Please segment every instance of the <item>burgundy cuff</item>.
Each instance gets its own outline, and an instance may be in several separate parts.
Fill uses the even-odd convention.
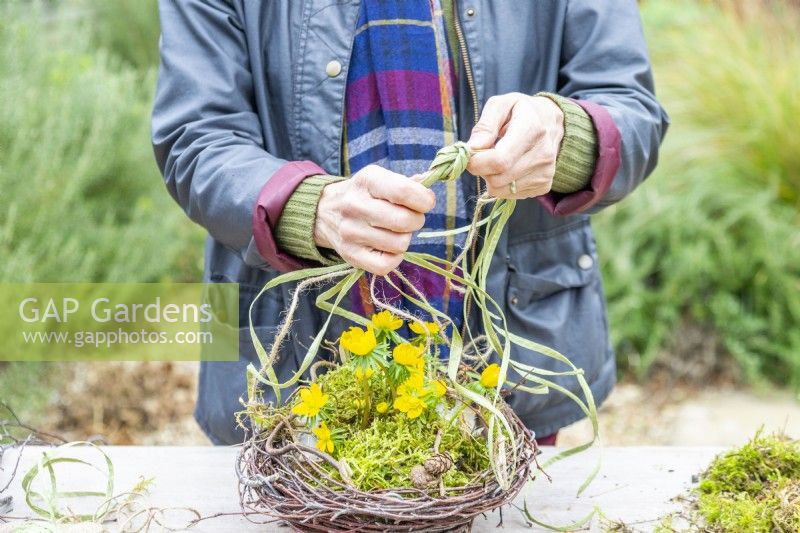
[[[603,106],[587,100],[573,100],[584,109],[593,121],[597,137],[597,156],[594,173],[585,189],[569,194],[561,194],[552,192],[537,199],[551,214],[563,216],[577,214],[594,206],[607,193],[620,166],[621,135],[611,115]]]
[[[282,272],[287,272],[303,268],[307,265],[299,259],[279,250],[277,244],[274,233],[285,205],[296,189],[304,179],[313,175],[325,174],[324,170],[316,164],[310,161],[291,161],[280,167],[261,189],[253,214],[252,227],[256,247],[263,258],[273,267]]]

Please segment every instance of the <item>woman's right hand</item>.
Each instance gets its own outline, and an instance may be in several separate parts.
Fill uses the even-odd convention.
[[[399,265],[410,244],[412,233],[421,229],[425,222],[425,214],[435,206],[435,194],[414,179],[395,173],[376,165],[369,165],[355,174],[349,179],[329,184],[324,188],[317,207],[314,235],[316,246],[333,249],[349,264],[377,275],[386,275]]]

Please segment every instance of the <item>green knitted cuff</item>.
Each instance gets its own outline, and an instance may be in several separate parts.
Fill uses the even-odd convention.
[[[594,171],[596,160],[597,140],[593,121],[582,107],[569,99],[553,93],[542,92],[535,95],[549,98],[560,107],[564,115],[564,133],[556,163],[556,167],[552,187],[552,191],[559,193],[572,193],[583,189],[587,186]]]
[[[347,179],[339,176],[319,175],[306,178],[297,188],[286,203],[277,224],[275,234],[276,241],[280,249],[296,257],[313,261],[325,266],[342,262],[341,258],[331,250],[320,249],[315,245],[314,232],[317,206],[324,187],[328,184]]]

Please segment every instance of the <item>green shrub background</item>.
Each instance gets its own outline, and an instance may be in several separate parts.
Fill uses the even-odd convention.
[[[152,64],[135,67],[121,51],[123,38],[104,41],[106,34],[132,31],[129,43],[137,42],[139,24],[157,27],[157,18],[129,20],[125,25],[118,17],[127,17],[127,6],[155,4],[133,0],[119,3],[117,17],[110,16],[108,6],[95,16],[85,5],[12,3],[2,7],[0,70],[0,187],[4,200],[0,220],[0,279],[7,281],[155,281],[167,279],[190,280],[200,273],[198,231],[189,225],[162,186],[149,143],[149,113],[156,72]],[[118,20],[117,27],[107,32],[103,21]],[[157,29],[148,33],[151,46],[158,35]],[[146,54],[139,51],[128,54],[135,59]],[[137,48],[149,49],[143,40]]]
[[[780,2],[759,1],[733,10],[718,3],[683,0],[649,0],[641,3],[661,99],[673,120],[658,170],[630,199],[594,217],[609,303],[612,331],[622,371],[643,378],[658,359],[673,356],[668,350],[683,324],[692,323],[715,337],[748,379],[800,387],[800,128],[796,127],[800,111],[800,16]],[[190,223],[166,193],[153,160],[149,142],[149,114],[157,64],[158,17],[154,0],[66,0],[43,3],[0,1],[0,197],[0,281],[126,281],[197,280],[201,271],[202,231]],[[19,370],[0,370],[0,391],[18,380]]]
[[[695,355],[663,352],[686,321],[715,336],[751,382],[764,378],[780,384],[800,385],[800,134],[795,123],[800,115],[800,11],[781,2],[764,0],[723,4],[674,0],[651,0],[641,4],[660,97],[673,121],[656,172],[631,198],[596,217],[595,224],[609,303],[611,327],[621,367],[643,377],[657,358],[680,356],[690,359]]]

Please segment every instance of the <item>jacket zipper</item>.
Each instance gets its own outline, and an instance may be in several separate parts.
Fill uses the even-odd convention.
[[[474,122],[477,123],[479,119],[477,90],[474,81],[473,73],[471,67],[471,63],[464,36],[459,16],[458,2],[454,0],[453,4],[454,8],[454,20],[455,30],[461,55],[465,69],[465,73],[473,104],[473,108]]]
[[[477,90],[475,84],[470,59],[465,40],[459,16],[460,12],[458,2],[454,0],[453,4],[454,12],[454,20],[455,30],[462,59],[464,66],[465,75],[473,104],[473,126],[479,121],[478,102]],[[475,239],[471,245],[470,256],[471,267],[473,268],[476,260],[477,239]],[[482,186],[480,177],[475,176],[476,196],[479,197],[482,193]],[[476,204],[476,209],[480,208]]]
[[[473,126],[479,121],[478,100],[478,96],[471,65],[471,62],[459,16],[460,12],[458,0],[454,0],[453,3],[455,31],[462,60],[464,67],[464,72],[471,97],[473,106]],[[476,262],[478,238],[475,238],[470,247],[470,269],[474,268]],[[464,322],[462,325],[462,338],[466,335],[467,322],[469,319],[469,313],[470,301],[464,301]],[[482,185],[480,177],[475,176],[475,184],[476,198],[481,196],[482,192]],[[477,202],[476,202],[475,210],[481,210]]]

